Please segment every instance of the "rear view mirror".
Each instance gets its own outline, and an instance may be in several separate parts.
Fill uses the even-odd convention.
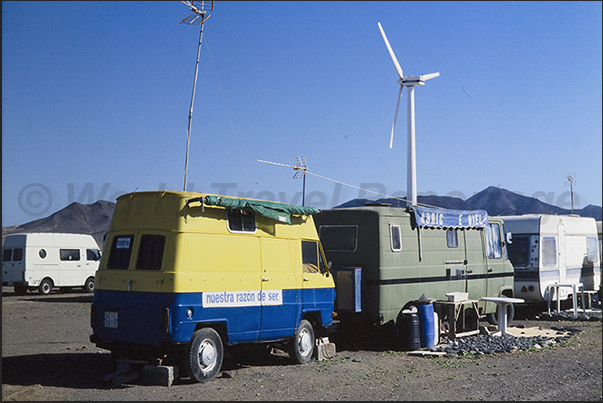
[[[510,232],[508,232],[504,235],[506,235],[506,242],[507,244],[511,244],[512,242],[512,233]]]

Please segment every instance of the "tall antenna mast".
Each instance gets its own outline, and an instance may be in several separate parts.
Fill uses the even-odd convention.
[[[200,32],[198,48],[195,69],[194,80],[191,101],[189,112],[189,116],[187,136],[187,141],[184,176],[183,191],[186,191],[189,148],[194,98],[198,73],[198,69],[202,39],[204,22],[209,18],[209,14],[206,15],[207,12],[205,3],[210,3],[205,1],[197,2],[198,6],[195,5],[195,1],[180,1],[189,7],[193,13],[183,19],[180,23],[184,23],[188,20],[187,24],[190,25],[196,22],[200,27]],[[214,1],[211,1],[211,6],[209,7],[209,11],[213,11]],[[189,20],[190,17],[194,17],[193,18]]]
[[[256,160],[259,162],[281,166],[293,168],[296,172],[294,174],[293,179],[296,179],[302,177],[303,179],[302,205],[305,206],[305,181],[306,173],[308,169],[305,157],[299,156],[295,158],[295,166],[274,162],[267,161],[263,160]]]
[[[571,202],[571,214],[574,214],[574,203],[573,186],[573,182],[575,179],[575,173],[569,173],[567,176],[567,180],[568,180],[570,184]]]

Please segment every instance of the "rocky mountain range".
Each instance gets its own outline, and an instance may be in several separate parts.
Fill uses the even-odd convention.
[[[94,203],[85,205],[75,202],[47,217],[29,222],[25,224],[2,228],[2,241],[7,234],[21,232],[61,232],[90,234],[94,237],[101,248],[103,247],[103,236],[108,230],[115,206],[113,202],[100,200]],[[460,210],[485,210],[491,216],[506,215],[517,215],[535,213],[564,215],[571,214],[570,210],[545,203],[536,198],[524,196],[501,188],[490,186],[466,200],[454,197],[442,196],[418,196],[417,201],[421,205]],[[334,208],[341,208],[359,206],[369,203],[382,203],[389,204],[394,207],[405,207],[405,202],[397,199],[386,198],[376,200],[360,199],[353,199]],[[589,205],[581,209],[575,209],[574,214],[586,217],[592,217],[598,221],[602,221],[602,206]]]

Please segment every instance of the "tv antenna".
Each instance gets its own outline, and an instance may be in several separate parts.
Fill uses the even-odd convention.
[[[210,14],[207,14],[207,11],[213,11],[214,1],[209,2],[203,1],[197,2],[197,6],[194,1],[182,1],[180,2],[188,6],[193,13],[183,19],[180,23],[183,23],[188,20],[188,25],[195,23],[200,26],[200,32],[198,48],[195,69],[194,80],[190,107],[189,112],[187,136],[187,142],[185,164],[183,191],[186,191],[189,148],[194,98],[198,73],[198,69],[203,32],[203,28],[205,21],[209,18]],[[205,3],[212,3],[209,7]]]
[[[258,162],[287,167],[293,168],[295,171],[293,179],[297,179],[301,177],[303,180],[302,205],[305,206],[305,182],[306,174],[308,169],[305,157],[301,156],[295,157],[295,166],[281,163],[273,162],[257,159]]]
[[[390,138],[390,150],[393,145],[393,136],[401,98],[404,87],[408,87],[407,106],[407,201],[413,206],[417,206],[416,169],[415,132],[415,124],[414,87],[420,85],[424,85],[426,80],[440,76],[439,72],[417,76],[404,76],[403,71],[391,47],[384,31],[379,21],[378,25],[387,48],[393,61],[400,79],[396,82],[400,85],[395,115]]]
[[[567,174],[567,180],[568,180],[570,185],[571,203],[571,214],[574,214],[574,202],[573,187],[573,183],[575,179],[576,174],[572,172]]]

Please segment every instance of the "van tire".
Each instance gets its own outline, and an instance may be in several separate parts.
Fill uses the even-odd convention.
[[[38,288],[39,293],[43,295],[48,295],[52,291],[53,285],[53,281],[50,279],[47,278],[43,279]]]
[[[185,352],[184,363],[184,373],[196,382],[206,382],[216,377],[221,368],[223,360],[224,353],[222,340],[217,332],[213,328],[207,327],[198,330],[194,333],[190,343],[190,347],[187,354]]]
[[[315,348],[315,335],[312,326],[309,321],[302,319],[294,336],[289,343],[289,354],[292,361],[297,364],[302,364],[310,362],[314,356]]]
[[[84,288],[84,291],[88,293],[92,293],[94,290],[94,285],[95,287],[94,281],[94,277],[89,277],[86,281],[83,288]]]
[[[492,325],[498,325],[498,308],[496,312],[489,313],[487,314],[487,318],[488,322]],[[514,313],[515,309],[513,304],[509,304],[508,306],[507,304],[507,326],[514,318]]]

